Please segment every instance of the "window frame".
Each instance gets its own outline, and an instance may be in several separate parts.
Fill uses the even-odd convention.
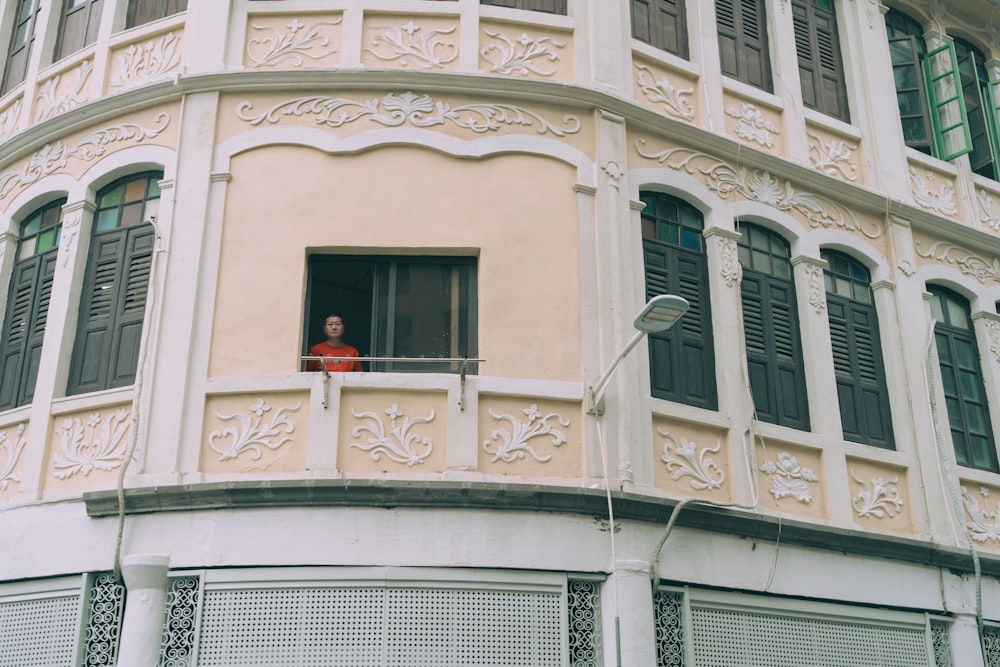
[[[78,6],[71,8],[70,4],[75,0],[63,0],[57,40],[55,50],[55,60],[60,60],[88,47],[95,42],[99,31],[103,6],[103,0],[85,0]],[[67,38],[68,27],[72,21],[79,20],[79,14],[84,14],[83,23],[83,30],[73,33],[73,37],[82,36],[71,41]]]
[[[130,29],[187,11],[188,0],[128,0],[126,12],[125,29]]]
[[[315,252],[307,256],[307,283],[302,346],[304,356],[318,340],[317,335],[324,317],[334,312],[345,317],[346,332],[345,341],[360,351],[365,370],[375,372],[435,372],[460,373],[476,374],[478,365],[475,361],[446,363],[436,361],[424,362],[365,361],[364,357],[400,357],[393,335],[400,320],[394,317],[401,298],[396,291],[400,287],[399,266],[453,267],[454,290],[450,295],[453,308],[457,304],[459,311],[450,311],[448,343],[457,353],[446,358],[466,358],[474,361],[478,355],[478,283],[479,257],[464,255],[418,255]],[[359,283],[356,287],[319,290],[321,265],[335,266],[339,259],[346,264],[365,265],[364,273],[355,270],[352,274],[370,276],[367,289]],[[353,306],[344,306],[341,301],[351,303],[347,297],[334,297],[338,290],[350,290],[363,296],[362,300],[355,299]],[[408,356],[415,359],[425,356],[418,352]],[[336,268],[327,268],[326,272],[335,272]],[[360,331],[367,323],[367,333]],[[366,300],[367,306],[358,305]],[[427,354],[426,359],[436,358]]]
[[[684,59],[689,59],[689,39],[686,18],[686,0],[630,0],[631,33],[633,38],[656,48]],[[663,20],[664,15],[672,18],[672,22]],[[643,21],[637,21],[637,17],[641,17]]]
[[[26,76],[41,6],[41,0],[19,0],[14,15],[14,20],[11,31],[11,36],[5,61],[2,86],[0,86],[0,95],[5,95],[23,82]],[[17,44],[21,26],[25,26],[23,38],[23,42]],[[23,60],[19,63],[15,74],[15,59],[23,53]]]
[[[715,0],[720,62],[722,74],[767,92],[773,92],[773,85],[770,58],[765,0]],[[731,63],[725,48],[726,41],[733,43]],[[755,25],[757,37],[751,36]],[[728,12],[723,11],[723,7],[728,8]]]
[[[838,21],[833,0],[828,0],[830,10],[819,7],[816,0],[791,0],[794,33],[803,106],[846,122],[850,123],[850,109],[846,86],[846,74],[840,41]],[[808,80],[804,73],[809,73]]]
[[[481,5],[504,7],[526,11],[532,11],[565,16],[568,10],[568,0],[480,0]]]

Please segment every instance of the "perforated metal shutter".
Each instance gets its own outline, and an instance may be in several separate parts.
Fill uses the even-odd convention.
[[[198,667],[227,666],[308,667],[334,665],[341,667],[469,667],[502,665],[512,667],[563,667],[565,623],[562,595],[554,592],[442,589],[403,586],[332,588],[318,587],[206,590],[198,649]]]
[[[925,630],[921,627],[902,627],[824,618],[811,618],[801,615],[772,614],[753,611],[696,607],[692,604],[692,626],[694,649],[699,667],[732,667],[736,665],[753,665],[757,667],[827,667],[834,665],[841,667],[933,667],[928,652]]]
[[[6,667],[68,667],[74,664],[76,641],[79,631],[79,619],[80,599],[78,594],[7,602],[0,603],[0,661]]]

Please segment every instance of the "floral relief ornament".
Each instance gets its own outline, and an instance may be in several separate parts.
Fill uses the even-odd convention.
[[[92,470],[109,471],[118,467],[122,464],[127,443],[125,435],[129,429],[130,410],[123,408],[103,417],[98,413],[94,413],[89,416],[85,428],[80,417],[65,418],[56,432],[60,441],[60,451],[52,457],[55,469],[54,476],[59,479],[66,479],[78,473],[87,476]],[[89,438],[85,439],[87,430],[89,430]]]
[[[478,134],[500,130],[503,125],[531,127],[538,123],[538,134],[551,133],[560,137],[578,132],[581,126],[579,119],[571,115],[563,115],[563,127],[553,126],[540,115],[520,107],[506,104],[467,104],[453,107],[444,101],[436,101],[428,95],[419,95],[409,91],[399,94],[387,93],[381,100],[377,98],[361,101],[338,97],[316,96],[290,99],[279,103],[259,115],[246,115],[254,107],[251,101],[243,101],[237,106],[236,116],[254,126],[266,122],[272,124],[278,123],[282,117],[299,117],[305,115],[315,115],[316,124],[337,128],[363,118],[387,127],[397,127],[407,122],[422,128],[451,124]]]
[[[536,461],[543,463],[550,461],[553,455],[541,455],[533,449],[529,442],[532,438],[549,437],[553,446],[560,446],[567,441],[564,433],[548,422],[553,418],[561,427],[568,427],[570,422],[557,413],[550,413],[543,416],[536,404],[532,404],[521,412],[528,418],[525,422],[512,415],[498,415],[490,407],[489,414],[498,421],[507,421],[511,426],[510,430],[502,428],[492,431],[490,438],[483,441],[483,450],[489,454],[493,454],[492,463],[500,460],[509,463],[524,459],[526,454],[530,454]],[[496,446],[496,451],[492,451],[492,446]],[[494,443],[499,439],[500,444]]]
[[[401,26],[390,26],[386,25],[372,26],[374,30],[385,30],[384,34],[376,35],[372,38],[373,47],[389,46],[389,53],[385,55],[371,48],[365,49],[381,60],[398,60],[401,66],[413,65],[424,68],[440,68],[456,59],[458,55],[458,46],[454,43],[438,39],[438,35],[448,35],[455,31],[456,26],[438,30],[431,30],[418,35],[421,28],[411,20]]]
[[[658,434],[667,439],[663,444],[663,455],[659,458],[666,466],[668,471],[674,471],[672,479],[675,481],[683,477],[688,476],[692,478],[690,482],[691,487],[697,490],[711,490],[721,488],[726,478],[725,474],[708,454],[717,454],[721,449],[721,441],[717,440],[716,448],[703,447],[699,453],[697,444],[682,437],[680,444],[672,433],[657,429]]]
[[[695,116],[695,111],[688,100],[694,92],[693,87],[679,90],[664,77],[656,79],[651,69],[644,65],[635,65],[636,69],[639,71],[636,82],[640,89],[653,104],[663,104],[663,110],[667,115],[691,121]]]
[[[986,320],[986,328],[989,339],[989,348],[997,363],[1000,363],[1000,324],[995,320]]]
[[[61,234],[60,251],[62,255],[62,265],[66,267],[73,252],[74,246],[82,216],[78,211],[77,213],[64,216],[60,234]]]
[[[75,159],[88,162],[107,154],[110,145],[130,141],[138,143],[158,136],[166,127],[170,119],[168,112],[160,112],[156,118],[156,127],[147,128],[135,123],[122,123],[101,129],[89,135],[75,145],[66,145],[59,141],[44,146],[32,155],[25,167],[21,170],[0,175],[0,199],[6,198],[16,188],[30,185],[43,177],[59,171],[66,167],[70,159]]]
[[[911,179],[914,197],[918,205],[926,209],[946,215],[952,216],[957,213],[957,203],[955,199],[955,191],[951,183],[943,183],[936,192],[932,190],[935,177],[934,173],[928,170],[925,176],[921,176],[914,168],[910,166],[909,171]]]
[[[16,132],[21,111],[23,98],[19,97],[0,114],[0,142],[8,140]]]
[[[981,209],[980,222],[995,231],[1000,231],[1000,218],[994,215],[992,210],[993,204],[993,199],[985,190],[977,190],[976,195],[977,201]]]
[[[531,38],[525,33],[515,41],[498,32],[494,33],[486,30],[485,34],[499,42],[490,43],[480,51],[482,58],[493,67],[488,71],[503,74],[519,74],[526,77],[529,72],[544,76],[555,75],[556,69],[546,70],[540,68],[536,60],[559,61],[559,56],[551,47],[558,49],[564,48],[567,44],[548,37]]]
[[[814,264],[808,263],[805,266],[809,287],[809,303],[817,314],[821,314],[826,307],[826,299],[823,268]]]
[[[738,283],[742,276],[742,268],[738,260],[737,244],[734,239],[719,237],[717,240],[721,262],[721,274],[727,286],[732,287]]]
[[[156,39],[150,40],[141,45],[133,44],[117,57],[118,71],[110,78],[110,86],[114,88],[123,88],[150,83],[172,77],[174,68],[180,63],[181,55],[177,33],[171,32]]]
[[[902,509],[903,503],[897,488],[898,478],[889,479],[880,477],[873,477],[869,483],[862,480],[851,469],[850,474],[854,481],[862,486],[862,490],[852,498],[852,505],[859,517],[891,518]]]
[[[726,110],[726,114],[739,120],[734,129],[738,137],[749,141],[758,143],[771,149],[774,145],[773,135],[780,133],[779,128],[765,118],[760,110],[754,104],[744,103],[742,109],[730,108]]]
[[[229,415],[224,415],[216,411],[215,416],[222,421],[236,421],[238,425],[212,431],[209,435],[208,442],[211,449],[220,455],[219,461],[233,460],[248,451],[252,460],[259,460],[263,453],[263,447],[273,451],[290,441],[295,428],[294,423],[286,416],[301,409],[301,401],[295,405],[278,409],[272,416],[269,424],[263,426],[264,414],[273,409],[262,399],[258,399],[248,407],[253,417],[236,413]],[[227,439],[229,443],[223,447],[219,441]]]
[[[644,153],[645,140],[640,138],[637,142],[637,151],[642,157],[654,160],[675,170],[682,170],[691,175],[700,175],[708,188],[724,199],[735,193],[749,200],[766,204],[782,211],[795,211],[804,216],[811,227],[827,228],[834,226],[850,231],[858,232],[869,238],[878,238],[881,234],[881,227],[876,223],[873,228],[862,224],[850,210],[838,203],[819,195],[796,192],[790,181],[786,180],[783,184],[767,171],[761,170],[748,171],[746,167],[737,168],[708,154],[680,147],[653,153]]]
[[[379,461],[382,455],[398,463],[404,463],[410,467],[423,462],[433,453],[433,441],[412,431],[415,426],[432,422],[436,413],[432,410],[426,418],[405,418],[400,425],[396,421],[405,414],[395,403],[383,412],[390,418],[390,429],[387,433],[381,416],[373,412],[357,412],[352,409],[352,413],[355,418],[369,420],[368,424],[357,426],[351,430],[353,437],[358,438],[365,432],[370,434],[367,444],[353,443],[349,446],[371,453],[371,458],[375,461]]]
[[[857,178],[857,167],[852,160],[851,151],[857,150],[858,144],[850,144],[844,140],[838,140],[832,139],[824,144],[821,139],[813,134],[809,134],[809,152],[813,167],[818,170],[828,174],[841,177],[854,182]]]
[[[62,73],[47,80],[41,87],[36,98],[45,105],[45,111],[38,114],[38,121],[60,114],[88,101],[89,97],[82,92],[86,84],[87,79],[94,67],[93,60],[85,60],[76,68],[71,71],[76,73],[76,80],[67,92],[60,98],[55,97],[62,78]]]
[[[811,469],[799,466],[796,457],[787,452],[779,452],[777,462],[767,460],[760,466],[760,470],[771,477],[769,490],[777,501],[789,496],[801,503],[807,504],[813,499],[812,493],[807,483],[816,483],[820,480]]]
[[[915,253],[924,258],[933,259],[940,262],[957,265],[962,274],[970,275],[984,285],[988,279],[1000,283],[1000,259],[994,257],[992,263],[968,250],[943,241],[939,241],[932,244],[925,254],[918,249],[922,244],[920,240],[915,240]]]
[[[251,24],[252,28],[262,33],[270,33],[270,36],[250,38],[246,47],[247,56],[255,68],[275,66],[287,60],[294,67],[301,67],[304,57],[317,60],[336,53],[333,48],[320,53],[311,53],[314,47],[322,48],[329,46],[330,38],[320,32],[322,26],[331,26],[341,23],[341,18],[335,20],[317,21],[307,26],[298,19],[294,19],[286,25],[289,32],[286,33],[273,26]]]
[[[0,449],[5,455],[5,459],[0,471],[0,491],[6,491],[10,482],[20,482],[20,476],[14,470],[27,444],[27,438],[25,437],[26,423],[20,423],[15,430],[15,435],[12,440],[8,438],[7,432],[0,432]]]
[[[989,489],[985,486],[979,486],[979,492],[983,499],[983,507],[980,507],[979,501],[970,494],[964,485],[961,489],[963,503],[970,520],[966,525],[967,529],[972,539],[977,542],[984,542],[989,541],[1000,542],[1000,501],[995,510],[989,511]]]

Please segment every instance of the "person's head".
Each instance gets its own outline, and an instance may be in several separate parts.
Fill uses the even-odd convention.
[[[345,329],[344,321],[342,316],[338,314],[330,314],[324,317],[323,324],[323,330],[328,340],[339,341],[343,336]]]

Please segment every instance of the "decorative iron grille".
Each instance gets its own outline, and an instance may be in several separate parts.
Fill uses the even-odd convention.
[[[84,665],[88,667],[112,667],[116,664],[126,599],[126,590],[123,584],[117,580],[112,572],[92,575],[87,598],[87,612],[84,639]]]
[[[654,595],[654,617],[656,637],[657,659],[657,667],[684,667],[683,624],[683,593],[659,590]]]
[[[983,644],[985,655],[985,663],[986,667],[1000,667],[1000,627],[996,626],[985,626],[983,634]]]
[[[947,621],[931,619],[930,623],[931,635],[934,654],[935,667],[954,667],[950,643],[950,625]]]
[[[159,666],[164,667],[190,667],[193,663],[193,654],[199,596],[200,580],[198,576],[171,577],[167,598],[160,648]]]
[[[590,580],[572,580],[568,580],[568,595],[569,661],[570,667],[598,667],[602,664],[601,655],[600,610],[598,588],[598,582]]]

